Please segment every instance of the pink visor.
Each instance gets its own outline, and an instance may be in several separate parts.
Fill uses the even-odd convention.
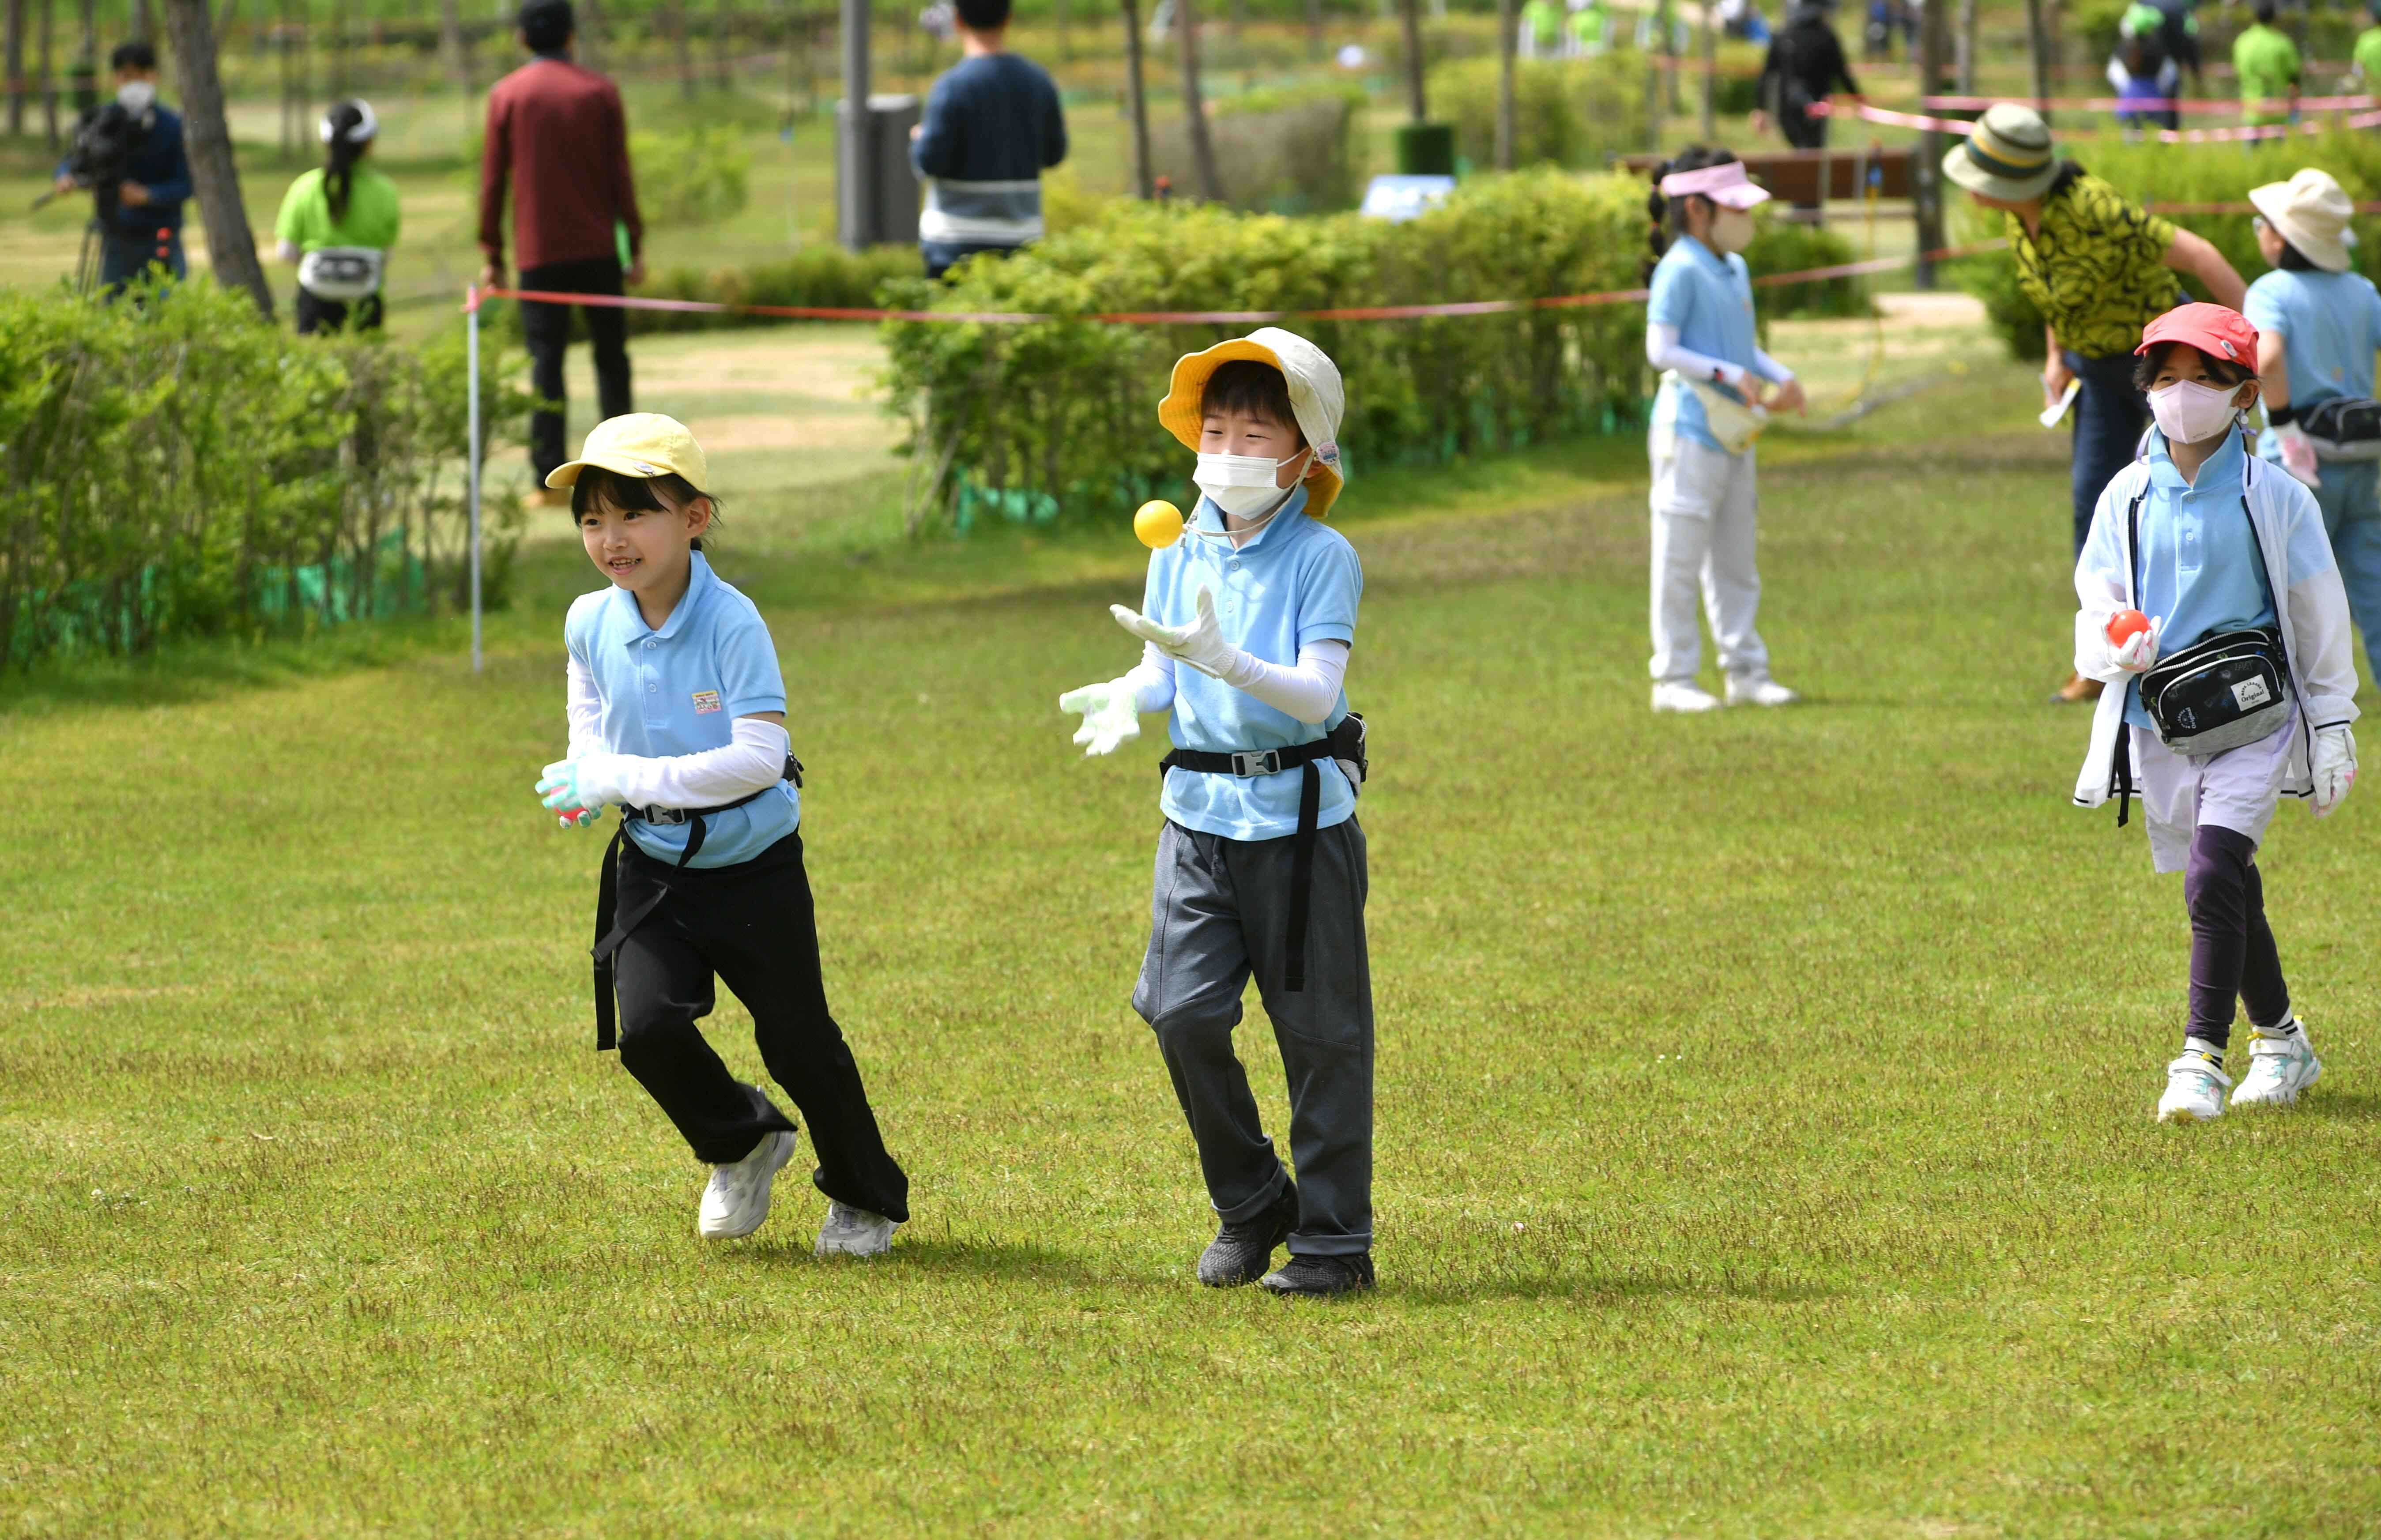
[[[1699,194],[1730,209],[1747,210],[1770,198],[1770,192],[1750,182],[1744,164],[1733,161],[1694,170],[1669,174],[1662,178],[1658,190],[1667,198]]]

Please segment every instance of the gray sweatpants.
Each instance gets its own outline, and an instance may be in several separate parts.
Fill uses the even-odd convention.
[[[1153,1028],[1198,1150],[1212,1204],[1226,1224],[1252,1220],[1275,1202],[1288,1178],[1266,1132],[1231,1038],[1252,973],[1274,1026],[1286,1074],[1300,1213],[1288,1246],[1293,1254],[1349,1255],[1371,1248],[1374,1019],[1362,911],[1368,886],[1364,837],[1353,818],[1318,834],[1313,872],[1304,990],[1284,990],[1293,838],[1240,841],[1166,824],[1156,852],[1152,937],[1133,997],[1134,1008]]]

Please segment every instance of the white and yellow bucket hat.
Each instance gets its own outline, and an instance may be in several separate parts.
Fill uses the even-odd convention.
[[[1263,327],[1241,338],[1232,339],[1179,359],[1172,370],[1168,392],[1158,408],[1159,422],[1190,450],[1198,451],[1203,422],[1202,402],[1207,382],[1221,364],[1239,360],[1259,361],[1279,369],[1285,377],[1292,412],[1322,471],[1308,481],[1307,514],[1324,519],[1346,483],[1336,436],[1345,409],[1342,379],[1334,362],[1311,341],[1277,327]]]

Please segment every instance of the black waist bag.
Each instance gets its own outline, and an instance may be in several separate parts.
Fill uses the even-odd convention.
[[[2362,397],[2336,397],[2322,402],[2297,415],[2298,424],[2323,458],[2338,459],[2381,458],[2381,401]]]
[[[2259,628],[2215,635],[2160,661],[2140,676],[2142,701],[2165,747],[2188,756],[2205,756],[2262,740],[2283,727],[2289,719],[2289,688],[2283,642],[2276,629]]]

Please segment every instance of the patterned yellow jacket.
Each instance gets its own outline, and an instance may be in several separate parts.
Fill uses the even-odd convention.
[[[2021,287],[2047,319],[2061,346],[2090,358],[2131,354],[2148,321],[2186,300],[2176,274],[2163,263],[2177,233],[2175,225],[2131,204],[2108,183],[2087,174],[2077,176],[2043,197],[2040,235],[2030,237],[2016,213],[2004,215]]]

